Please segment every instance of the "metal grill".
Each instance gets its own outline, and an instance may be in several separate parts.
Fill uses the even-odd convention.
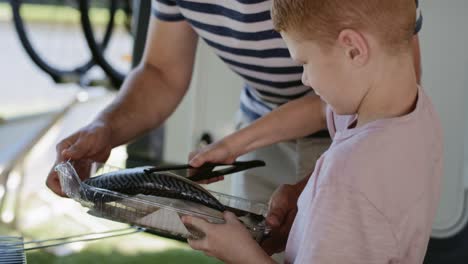
[[[24,242],[22,237],[4,236],[0,236],[0,264],[17,264],[26,263],[25,251],[57,246],[78,242],[90,241],[113,237],[128,235],[146,231],[144,228],[136,227],[129,227],[127,228],[113,230],[96,233],[84,234],[72,236],[41,240],[35,240]]]
[[[23,239],[22,237],[0,236],[0,263],[5,264],[17,264],[26,263],[26,259],[25,255]]]

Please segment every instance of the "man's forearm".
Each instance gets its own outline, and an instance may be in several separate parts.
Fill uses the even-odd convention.
[[[316,96],[305,96],[305,97],[292,101],[282,106],[265,116],[256,121],[249,126],[229,136],[225,139],[231,149],[233,149],[236,156],[244,154],[258,148],[266,146],[283,141],[299,138],[312,134],[326,128],[326,122],[324,110],[324,103]]]
[[[187,87],[176,87],[166,78],[164,73],[153,67],[141,65],[133,70],[126,79],[119,94],[112,104],[105,108],[98,116],[96,120],[102,121],[111,127],[112,133],[112,144],[114,147],[125,143],[149,130],[162,124],[175,109],[180,102],[184,95]]]

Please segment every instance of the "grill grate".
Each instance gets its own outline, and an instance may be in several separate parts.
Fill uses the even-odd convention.
[[[129,227],[127,228],[119,229],[95,233],[77,235],[65,237],[41,240],[33,240],[28,242],[24,242],[22,237],[6,236],[0,236],[0,264],[22,264],[26,263],[25,251],[64,245],[70,243],[92,241],[106,238],[115,237],[133,234],[145,231],[145,229],[140,227]],[[24,247],[26,243],[28,246]]]
[[[17,264],[26,263],[26,259],[25,255],[23,238],[21,237],[4,236],[0,236],[0,263],[5,264]]]

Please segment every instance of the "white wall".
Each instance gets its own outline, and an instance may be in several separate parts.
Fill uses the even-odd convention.
[[[205,132],[210,133],[215,141],[231,133],[235,130],[235,116],[239,108],[240,94],[243,84],[241,78],[228,69],[228,68],[201,39],[197,51],[196,63],[190,88],[188,93],[174,115],[170,118],[166,124],[165,137],[163,156],[165,161],[183,163],[187,163],[187,154],[197,148],[201,135]],[[228,177],[223,181],[208,185],[209,189],[225,193],[229,193],[231,179]]]
[[[467,88],[468,84],[468,54],[466,50],[468,46],[468,19],[467,15],[468,9],[468,0],[450,0],[446,1],[434,0],[420,0],[424,19],[423,28],[420,35],[421,39],[423,66],[423,84],[431,96],[441,116],[445,135],[445,163],[444,188],[437,218],[434,224],[435,231],[447,231],[453,227],[462,216],[463,207],[464,183],[468,183],[468,164],[465,154],[468,149],[468,106],[466,102],[468,98]]]
[[[169,120],[166,125],[166,130],[164,150],[164,159],[168,161],[177,162],[186,162],[188,153],[195,148],[203,132],[209,132],[217,140],[234,131],[235,115],[239,107],[239,99],[243,83],[239,76],[233,73],[213,52],[201,39],[197,51],[196,63],[190,88],[188,93],[174,115]]]

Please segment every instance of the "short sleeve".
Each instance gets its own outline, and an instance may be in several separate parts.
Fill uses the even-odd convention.
[[[181,21],[185,19],[181,12],[180,11],[178,6],[175,0],[153,0],[152,5],[152,14],[157,18],[164,21]]]
[[[416,0],[416,21],[414,34],[418,34],[421,31],[423,23],[423,18],[421,10],[419,3],[419,0]]]
[[[298,241],[294,263],[347,264],[355,264],[392,263],[398,256],[397,241],[387,220],[380,212],[364,195],[346,186],[326,185],[318,188],[309,208],[305,214],[299,213],[301,218],[301,241]]]

